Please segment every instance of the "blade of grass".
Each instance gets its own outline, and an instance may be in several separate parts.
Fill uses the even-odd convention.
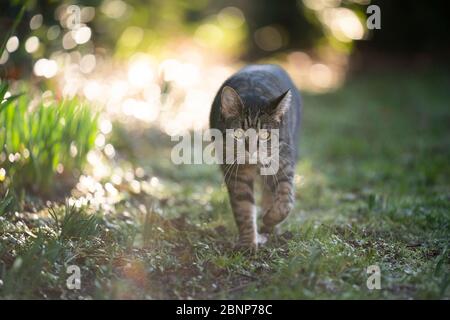
[[[0,49],[0,55],[2,55],[5,48],[7,42],[11,36],[15,31],[16,30],[18,25],[22,19],[22,18],[27,7],[29,2],[29,0],[26,0],[24,4],[22,6],[18,14],[15,19],[13,24],[10,30],[6,34],[6,35],[1,44]]]

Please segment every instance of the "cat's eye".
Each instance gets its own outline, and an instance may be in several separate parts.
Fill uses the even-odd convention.
[[[244,130],[239,128],[235,130],[234,129],[233,135],[235,139],[239,140],[243,138],[244,136]]]
[[[270,137],[270,132],[267,130],[260,130],[258,133],[259,139],[264,140],[268,140]]]

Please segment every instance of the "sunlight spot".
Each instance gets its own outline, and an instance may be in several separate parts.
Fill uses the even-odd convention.
[[[276,27],[272,26],[266,26],[255,31],[254,38],[256,43],[258,47],[265,51],[274,51],[279,49],[283,45],[283,41],[282,36],[280,32]]]
[[[329,67],[323,64],[315,64],[310,67],[310,72],[309,70],[311,81],[312,83],[317,86],[321,88],[327,88],[331,85],[332,79],[332,75],[331,71]]]
[[[111,121],[110,121],[106,119],[102,119],[100,123],[100,130],[103,134],[107,135],[108,134],[112,131],[112,125]]]
[[[141,187],[140,183],[136,180],[132,180],[130,184],[130,188],[132,192],[137,194],[141,192]]]
[[[96,60],[95,55],[91,54],[86,54],[88,55],[83,56],[80,62],[80,68],[81,72],[86,73],[84,74],[90,73],[93,71],[96,65]]]
[[[133,179],[134,181],[134,175],[132,171],[127,171],[124,176],[126,181],[131,182]]]
[[[23,151],[23,155],[24,159],[28,159],[30,155],[30,154],[29,150],[25,148]]]
[[[158,109],[146,102],[134,99],[126,99],[122,106],[123,113],[126,115],[135,117],[137,119],[142,120],[148,122],[154,121],[157,117],[159,113]]]
[[[78,190],[86,192],[86,191],[93,192],[95,191],[95,185],[96,181],[91,176],[81,175],[79,181],[77,185],[77,188]]]
[[[43,58],[44,59],[41,59],[37,60],[34,66],[34,71],[35,75],[40,76],[42,76],[46,78],[51,78],[57,74],[58,68],[56,61]]]
[[[31,30],[35,30],[41,27],[43,21],[43,17],[42,14],[37,14],[32,17],[29,24]]]
[[[217,17],[219,22],[223,27],[232,29],[239,28],[245,22],[245,18],[244,15],[240,9],[235,7],[226,7],[220,11]]]
[[[128,91],[129,87],[127,82],[122,80],[117,80],[112,83],[112,84],[110,92],[109,100],[113,102],[120,102],[125,96]]]
[[[6,170],[4,168],[0,168],[0,182],[3,182],[5,180],[6,176]]]
[[[159,179],[156,177],[152,177],[150,181],[150,185],[153,187],[155,187],[159,186],[160,182],[159,184]]]
[[[151,82],[154,77],[154,75],[151,64],[148,58],[140,55],[133,58],[128,71],[128,79],[131,84],[139,88],[143,88],[147,86]]]
[[[104,0],[101,6],[101,11],[106,15],[111,18],[116,19],[122,17],[125,13],[127,9],[127,5],[124,1],[118,0]]]
[[[160,64],[160,70],[164,75],[164,81],[174,81],[182,87],[186,87],[191,86],[195,84],[199,81],[200,75],[199,69],[196,65],[188,63],[182,63],[174,59],[167,59]]]
[[[340,0],[334,0],[330,1],[324,0],[303,0],[304,5],[309,9],[316,11],[320,11],[326,8],[327,7],[334,7],[338,5],[339,5]],[[333,5],[333,2],[338,4]],[[330,4],[326,3],[329,2],[330,2]]]
[[[117,189],[113,186],[113,184],[109,183],[109,182],[105,184],[105,189],[111,196],[115,196],[119,195],[119,193]]]
[[[145,174],[145,172],[143,168],[139,167],[138,166],[135,170],[135,173],[136,177],[141,178],[143,178]]]
[[[110,167],[107,165],[106,160],[103,155],[99,150],[92,150],[88,152],[87,156],[87,160],[90,165],[91,164],[93,177],[97,180],[99,180],[110,175]],[[106,149],[108,145],[104,147]]]
[[[295,184],[298,186],[303,186],[305,184],[305,180],[304,176],[296,174],[295,173],[294,180]]]
[[[224,36],[223,31],[217,26],[213,24],[208,23],[206,24],[200,25],[195,32],[195,34],[194,39],[201,44],[210,46],[219,45],[222,40]]]
[[[116,185],[120,185],[122,182],[122,178],[118,173],[117,175],[116,173],[111,176],[111,181]]]
[[[107,157],[109,158],[113,158],[115,155],[115,150],[112,144],[107,144],[104,149],[104,151]]]
[[[63,164],[59,163],[57,166],[56,171],[57,173],[62,174],[64,172],[64,168]]]
[[[43,106],[47,107],[51,105],[54,101],[53,92],[49,90],[47,90],[43,92],[42,97],[42,102]],[[63,118],[60,120],[64,120]],[[65,122],[64,123],[65,125]]]
[[[95,9],[96,8],[87,6],[88,7],[83,7],[81,10],[81,22],[86,23],[94,19],[95,15]]]
[[[160,65],[160,70],[164,75],[164,80],[167,81],[173,81],[176,77],[178,69],[180,63],[177,60],[173,59],[168,59],[163,61]]]
[[[79,44],[83,44],[89,41],[92,33],[90,28],[86,26],[84,26],[72,31],[72,36],[76,43]]]
[[[95,140],[95,145],[100,148],[104,146],[106,141],[106,139],[104,135],[102,134],[98,134]]]
[[[17,36],[13,36],[9,38],[6,44],[6,47],[7,51],[11,53],[17,50],[19,46],[19,40]]]
[[[323,12],[322,19],[328,26],[331,30],[332,34],[339,40],[343,42],[349,42],[353,40],[361,40],[364,36],[364,28],[361,22],[356,14],[352,10],[345,8],[331,8],[333,9],[328,9]]]
[[[72,158],[73,156],[73,158],[77,156],[78,152],[78,150],[75,143],[73,141],[70,146],[70,154]]]
[[[52,41],[56,39],[59,36],[60,32],[60,27],[58,25],[54,25],[50,27],[47,32],[47,36],[48,40]]]
[[[62,43],[64,49],[69,50],[75,48],[77,44],[73,38],[72,35],[72,31],[69,31],[63,36]]]
[[[86,97],[91,100],[93,100],[97,98],[97,97],[101,97],[102,93],[102,88],[100,84],[96,81],[95,80],[91,80],[91,81],[86,82],[85,86],[84,84],[83,92]]]
[[[31,36],[33,37],[28,38],[25,43],[25,50],[29,53],[33,53],[38,50],[39,46],[39,39],[35,36]]]
[[[306,68],[310,67],[312,63],[312,61],[310,57],[307,53],[299,51],[295,51],[288,55],[288,61],[297,67],[297,68],[299,72],[303,72]]]
[[[131,27],[127,27],[120,37],[119,42],[122,45],[131,48],[136,47],[142,40],[144,36],[144,33],[142,28],[134,26],[129,26]]]

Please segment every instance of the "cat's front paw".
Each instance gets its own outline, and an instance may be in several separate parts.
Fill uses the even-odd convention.
[[[235,246],[235,250],[244,252],[249,253],[254,253],[257,251],[258,247],[258,242],[256,241],[239,241]]]

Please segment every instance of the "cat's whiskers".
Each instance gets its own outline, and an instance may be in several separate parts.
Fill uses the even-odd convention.
[[[279,182],[279,181],[276,174],[275,169],[272,168],[272,166],[269,166],[270,170],[271,168],[273,178],[275,179],[275,184],[276,188],[278,188]]]
[[[233,161],[233,163],[226,165],[226,168],[224,176],[223,183],[226,183],[227,181],[227,176],[230,172],[233,167],[234,167],[237,160],[237,159]]]

